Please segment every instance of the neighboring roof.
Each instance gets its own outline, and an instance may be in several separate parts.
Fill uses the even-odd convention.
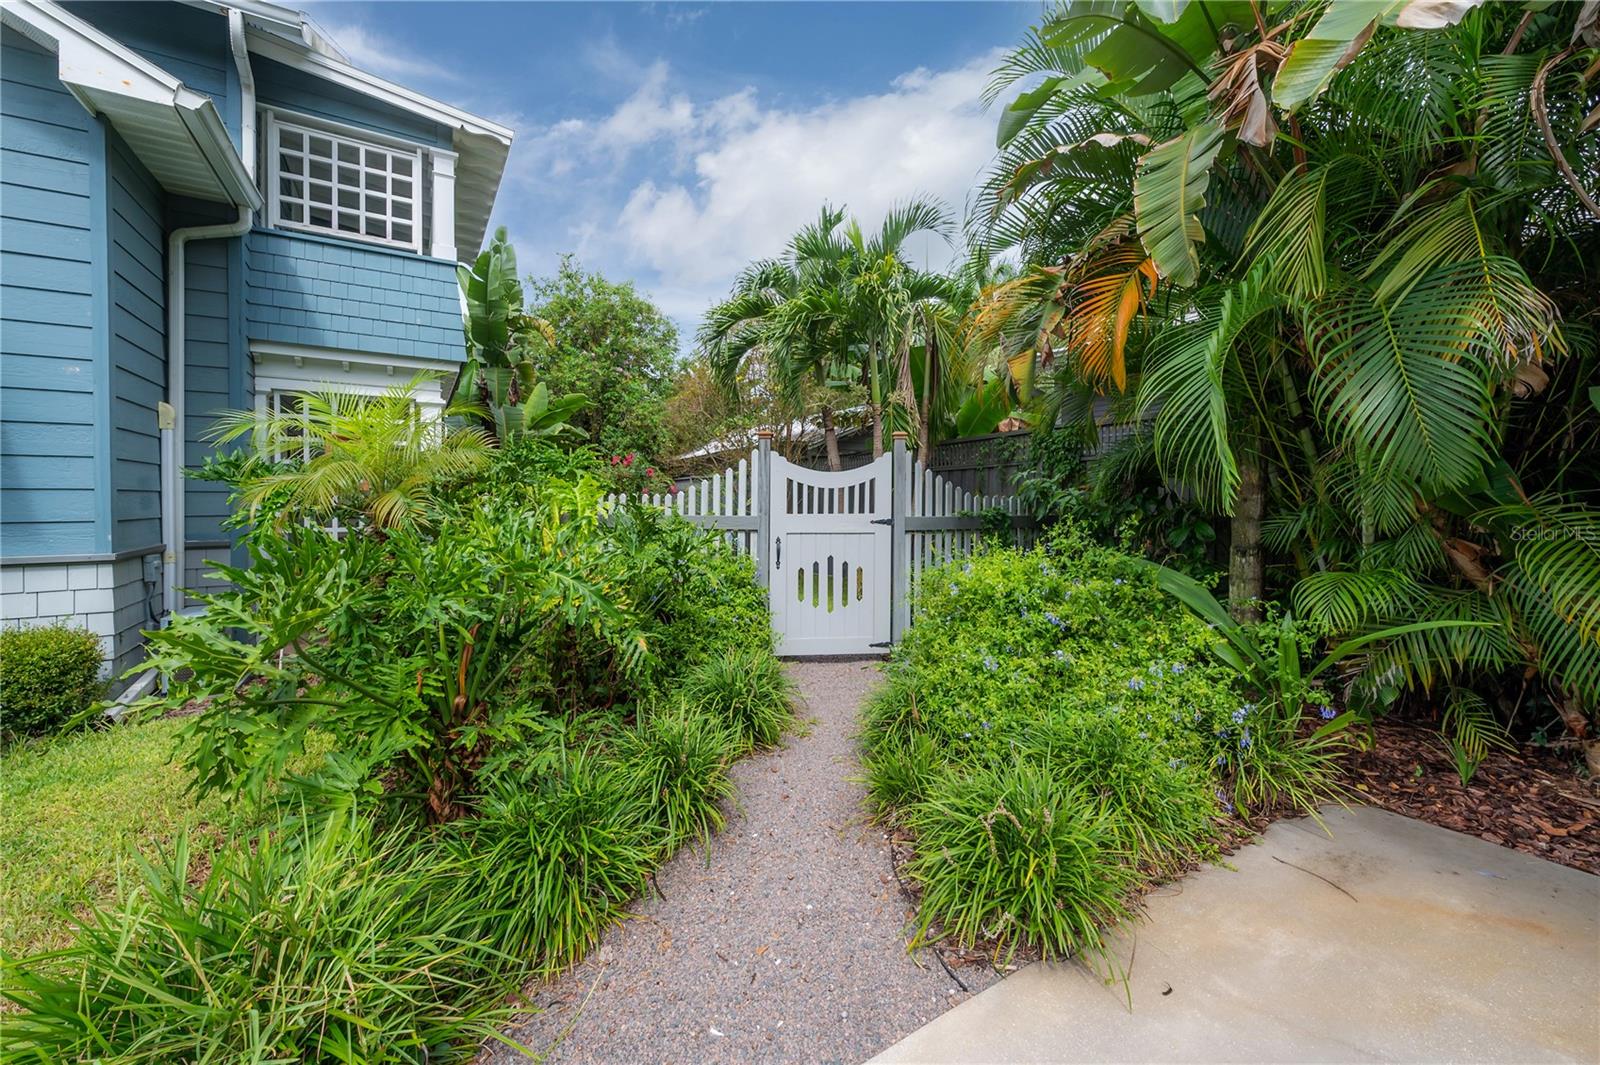
[[[194,7],[220,12],[234,7],[245,16],[248,50],[452,129],[452,146],[459,156],[456,168],[456,243],[463,257],[473,256],[482,246],[490,213],[500,184],[514,132],[506,127],[357,68],[306,13],[262,0],[232,0],[228,4],[206,0],[186,0]]]
[[[164,188],[176,194],[256,208],[262,200],[210,97],[185,87],[182,82],[94,27],[47,0],[9,0],[0,9],[4,24],[57,55],[60,80],[91,113],[104,116]]]

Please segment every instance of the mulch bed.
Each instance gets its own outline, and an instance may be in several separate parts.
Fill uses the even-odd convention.
[[[1576,773],[1573,753],[1545,747],[1523,747],[1514,753],[1493,751],[1463,787],[1436,729],[1384,721],[1376,726],[1374,747],[1347,759],[1347,782],[1359,798],[1390,811],[1464,833],[1600,876],[1600,787]]]

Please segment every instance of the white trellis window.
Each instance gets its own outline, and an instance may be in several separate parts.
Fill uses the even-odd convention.
[[[268,113],[268,199],[273,225],[320,232],[422,251],[422,149],[382,144],[290,121]]]

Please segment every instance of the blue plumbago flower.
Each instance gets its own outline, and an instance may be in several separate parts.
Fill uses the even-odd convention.
[[[968,574],[972,574],[973,568],[970,562],[963,565],[963,573]]]
[[[982,728],[987,731],[992,729],[993,727],[991,723],[985,720],[980,722]]]
[[[1221,789],[1217,789],[1216,796],[1223,807],[1231,814],[1235,812],[1235,808],[1233,804],[1226,794]]]
[[[1195,708],[1193,715],[1193,721],[1196,723],[1200,722],[1202,718],[1202,710],[1199,708]]]
[[[1114,586],[1121,586],[1126,582],[1121,578],[1116,578],[1112,581]]]
[[[956,594],[958,591],[958,586],[953,582],[949,584],[949,590],[951,594]]]
[[[1048,623],[1059,628],[1063,628],[1064,624],[1059,617],[1052,612],[1046,611],[1043,616]]]
[[[1240,707],[1233,712],[1231,716],[1232,721],[1236,724],[1241,724],[1245,719],[1248,713],[1244,707]]]
[[[1228,728],[1219,728],[1214,731],[1216,736],[1222,739],[1227,739],[1230,734]]]
[[[1186,667],[1184,663],[1179,662],[1171,665],[1170,670],[1173,674],[1180,674],[1185,671]]]
[[[1144,739],[1148,739],[1149,735],[1147,731],[1141,730],[1138,734],[1139,738]]]
[[[1147,672],[1153,676],[1159,676],[1162,672],[1162,665],[1159,663],[1155,663],[1147,667]]]
[[[1061,662],[1070,664],[1072,660],[1070,655],[1063,650],[1058,649],[1053,652],[1052,657]]]
[[[1029,617],[1029,612],[1026,606],[1022,606],[1019,612],[1021,617],[1025,619]]]
[[[1141,690],[1144,686],[1144,679],[1137,677],[1133,677],[1127,683],[1127,687],[1131,690]]]
[[[1215,761],[1216,766],[1225,766],[1227,763],[1227,756],[1224,754],[1217,754]]]
[[[1177,769],[1184,763],[1179,759],[1174,758],[1169,760],[1168,765],[1169,769]]]
[[[1319,716],[1324,720],[1332,720],[1337,714],[1333,707],[1326,705],[1320,706]]]
[[[1240,750],[1247,749],[1251,746],[1251,739],[1248,727],[1246,727],[1243,732],[1239,741],[1239,746]]]
[[[983,660],[983,664],[988,671],[995,671],[998,667],[998,663],[992,656],[986,655]]]
[[[963,739],[972,739],[972,732],[965,732],[961,734]]]

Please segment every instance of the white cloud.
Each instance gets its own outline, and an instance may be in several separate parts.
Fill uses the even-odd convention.
[[[698,96],[678,86],[667,63],[631,64],[626,98],[603,114],[539,124],[520,124],[496,214],[534,240],[523,249],[522,267],[547,273],[557,252],[574,251],[585,264],[617,279],[632,279],[690,334],[707,306],[725,293],[737,274],[750,260],[778,254],[792,232],[813,219],[824,202],[844,207],[872,227],[891,206],[919,193],[942,198],[958,216],[974,181],[993,154],[994,118],[982,112],[978,97],[996,58],[991,52],[953,70],[907,72],[878,93],[802,106],[769,104],[756,89]],[[941,265],[950,254],[936,238],[913,248]],[[616,68],[623,57],[604,47],[589,62]]]
[[[395,40],[362,24],[341,22],[323,17],[332,9],[324,3],[312,11],[318,27],[359,68],[402,83],[413,83],[424,80],[455,81],[459,76],[456,72],[406,48]]]
[[[870,227],[894,204],[916,194],[936,195],[959,213],[975,178],[992,154],[994,119],[982,113],[977,99],[995,58],[989,54],[960,68],[944,72],[914,71],[897,79],[886,92],[803,109],[764,108],[750,91],[725,99],[696,116],[688,135],[694,141],[692,176],[646,178],[633,186],[618,212],[614,236],[621,258],[660,276],[659,289],[684,302],[676,312],[697,314],[722,293],[740,268],[752,259],[776,254],[793,231],[813,218],[824,202],[845,206]]]

